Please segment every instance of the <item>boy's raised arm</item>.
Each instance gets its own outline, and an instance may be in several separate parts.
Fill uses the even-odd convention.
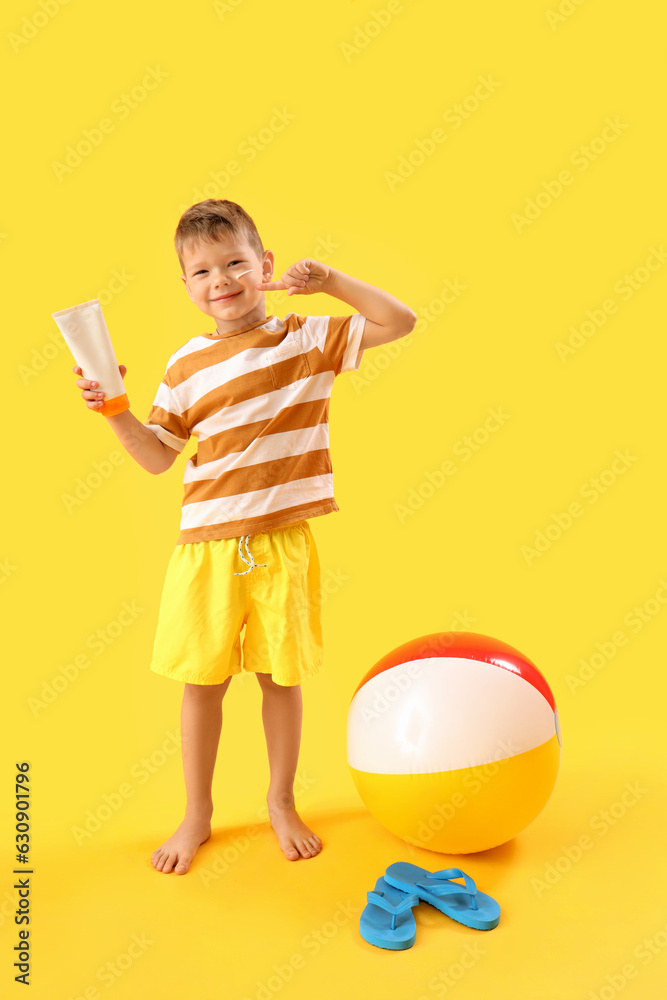
[[[288,295],[298,294],[305,295],[324,292],[345,302],[357,310],[365,319],[364,330],[360,350],[384,344],[410,334],[417,321],[417,316],[410,307],[386,291],[311,258],[302,258],[285,271],[279,280],[258,282],[255,287],[261,291],[287,290]]]
[[[407,335],[412,331],[418,318],[411,308],[386,291],[336,269],[330,267],[328,276],[323,285],[322,291],[345,302],[365,317],[366,321],[360,349],[375,347]]]

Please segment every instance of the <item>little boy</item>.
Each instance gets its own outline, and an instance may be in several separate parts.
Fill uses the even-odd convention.
[[[145,424],[128,411],[106,418],[128,453],[146,470],[156,475],[169,469],[192,435],[198,438],[198,451],[185,465],[180,534],[167,568],[151,664],[153,671],[184,682],[181,722],[182,755],[187,801],[183,823],[152,855],[153,866],[160,872],[186,873],[198,848],[211,835],[212,781],[222,722],[222,701],[234,673],[254,671],[262,689],[262,714],[271,771],[267,801],[270,823],[287,860],[317,856],[323,843],[295,811],[293,789],[300,745],[302,716],[301,681],[321,669],[323,654],[320,609],[320,566],[308,518],[336,511],[328,437],[329,399],[335,375],[358,369],[364,350],[409,334],[417,320],[413,311],[390,294],[310,258],[301,259],[273,282],[273,251],[265,251],[252,218],[234,201],[209,199],[189,207],[177,224],[175,244],[187,293],[198,308],[215,321],[215,332],[195,336],[171,356]],[[285,289],[289,295],[325,292],[360,311],[350,316],[265,316],[264,292]],[[88,408],[99,409],[103,396],[95,381],[76,380]],[[242,668],[240,634],[245,624]]]

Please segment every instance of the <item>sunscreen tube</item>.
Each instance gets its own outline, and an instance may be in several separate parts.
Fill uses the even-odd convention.
[[[105,393],[102,407],[95,411],[109,417],[129,409],[130,405],[98,298],[51,314],[56,323],[85,379],[98,382],[98,390]]]

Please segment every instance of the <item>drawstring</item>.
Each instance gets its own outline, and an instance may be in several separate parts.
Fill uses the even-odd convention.
[[[250,572],[254,568],[263,566],[265,567],[269,564],[259,564],[255,563],[254,558],[249,548],[248,541],[251,536],[249,535],[239,537],[239,544],[238,549],[239,555],[243,561],[248,564],[249,568],[242,572],[236,573],[236,572],[232,575],[244,575]],[[248,555],[250,557],[249,561],[242,552],[242,544],[244,541]]]

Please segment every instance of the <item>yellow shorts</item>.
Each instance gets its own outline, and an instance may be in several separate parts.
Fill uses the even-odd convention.
[[[320,567],[315,541],[307,519],[292,524],[249,536],[177,544],[167,566],[150,669],[177,680],[195,684],[218,684],[241,672],[270,673],[275,682],[284,686],[296,685],[319,670],[323,661]],[[241,632],[244,625],[243,662],[241,666]]]

